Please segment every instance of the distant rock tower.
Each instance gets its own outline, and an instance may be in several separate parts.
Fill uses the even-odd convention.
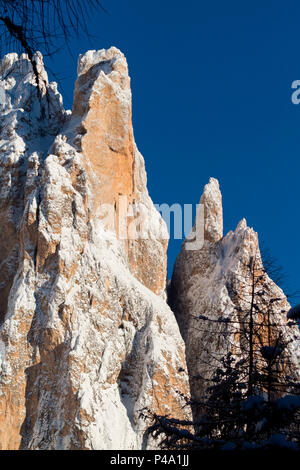
[[[204,246],[199,250],[185,249],[188,239],[184,244],[175,264],[170,289],[170,304],[177,318],[186,347],[186,356],[190,379],[192,397],[198,399],[203,398],[203,394],[225,355],[230,352],[236,357],[243,357],[243,337],[244,319],[251,307],[252,284],[252,273],[255,279],[255,299],[257,310],[255,310],[255,321],[264,323],[263,315],[270,311],[274,329],[286,344],[283,366],[284,372],[299,380],[300,372],[300,334],[297,326],[288,327],[286,315],[290,307],[282,290],[272,281],[263,268],[259,247],[257,234],[247,224],[245,220],[241,221],[234,232],[230,232],[223,238],[222,199],[217,180],[212,178],[205,187],[200,203],[204,205]],[[266,327],[261,327],[255,339],[255,359],[259,362],[259,341],[266,345],[267,337]],[[201,380],[194,377],[201,376]]]

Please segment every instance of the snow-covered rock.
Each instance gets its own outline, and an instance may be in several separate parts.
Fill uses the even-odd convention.
[[[35,57],[40,75],[38,85],[30,63],[25,55],[8,54],[1,62],[0,220],[2,225],[0,246],[0,448],[8,449],[139,449],[148,445],[144,433],[147,424],[140,418],[140,411],[145,407],[180,418],[188,417],[188,410],[182,410],[182,397],[176,392],[190,393],[185,363],[185,348],[174,316],[165,301],[167,231],[147,192],[144,161],[134,142],[131,119],[131,92],[126,60],[119,50],[112,48],[108,50],[90,51],[80,57],[72,113],[64,111],[61,98],[55,84],[49,84],[40,53]],[[120,236],[121,228],[133,230],[129,223],[141,211],[150,236],[125,238]],[[115,224],[111,225],[103,211],[112,207]],[[130,211],[124,227],[120,227],[120,212]]]
[[[135,144],[131,118],[131,92],[126,59],[118,49],[90,51],[80,57],[72,112],[65,111],[55,83],[49,83],[41,54],[35,56],[38,80],[26,55],[9,54],[0,62],[0,221],[2,226],[0,244],[0,449],[135,449],[150,448],[158,444],[147,439],[145,432],[148,424],[140,413],[144,408],[182,420],[191,416],[182,395],[189,396],[189,371],[192,396],[199,399],[226,352],[231,351],[236,357],[243,347],[242,330],[251,299],[252,274],[255,280],[255,301],[260,310],[257,320],[269,313],[285,346],[283,367],[290,375],[299,377],[300,336],[297,326],[287,326],[286,316],[296,320],[298,309],[291,310],[282,290],[270,279],[263,269],[256,233],[242,219],[235,231],[223,236],[222,198],[218,181],[212,178],[206,186],[200,202],[204,207],[204,243],[201,249],[185,249],[191,238],[186,240],[176,262],[169,290],[169,300],[179,323],[165,301],[168,231],[148,194],[144,161]],[[261,343],[254,348],[256,357],[267,358],[281,353],[281,346],[269,339],[263,327],[254,338]],[[198,374],[204,378],[202,384],[195,378]]]
[[[252,228],[248,227],[245,220],[241,221],[234,232],[230,232],[223,238],[222,207],[222,200],[217,181],[212,178],[206,186],[200,202],[204,205],[204,244],[200,250],[191,250],[187,246],[189,239],[185,241],[175,264],[171,283],[169,287],[169,301],[178,321],[186,346],[187,362],[190,378],[192,397],[199,399],[203,394],[216,370],[221,366],[221,360],[229,351],[237,358],[246,357],[249,346],[246,339],[248,328],[252,297],[252,288],[254,284],[254,293],[252,309],[254,313],[255,330],[254,339],[254,365],[259,371],[263,359],[262,352],[264,347],[275,347],[279,335],[285,346],[282,361],[282,369],[292,377],[299,379],[300,371],[300,335],[297,326],[287,326],[287,316],[290,306],[283,292],[270,278],[263,268],[257,235]],[[270,314],[271,334],[268,338],[268,315]]]

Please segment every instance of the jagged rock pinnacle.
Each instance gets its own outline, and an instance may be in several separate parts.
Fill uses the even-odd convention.
[[[204,188],[203,194],[200,200],[200,204],[204,204],[204,215],[205,219],[204,224],[204,239],[212,242],[216,242],[220,240],[223,236],[223,218],[222,197],[220,189],[218,180],[214,178],[210,178],[209,182]]]

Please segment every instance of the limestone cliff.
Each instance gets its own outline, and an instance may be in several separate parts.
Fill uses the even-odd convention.
[[[126,60],[119,50],[112,48],[108,50],[90,51],[80,58],[72,112],[65,112],[55,84],[49,84],[40,54],[35,57],[39,73],[38,84],[26,55],[8,54],[0,64],[1,107],[0,182],[0,218],[2,227],[0,241],[0,448],[5,449],[137,449],[147,446],[144,432],[146,424],[140,417],[140,410],[147,406],[155,411],[185,417],[177,390],[188,394],[188,379],[185,364],[185,348],[174,316],[165,301],[167,231],[147,192],[144,162],[134,143],[131,118],[131,92]],[[136,231],[142,224],[147,236],[136,237]],[[139,217],[138,227],[130,222]],[[132,235],[122,237],[123,231]]]
[[[287,326],[287,316],[290,306],[283,292],[270,278],[263,267],[257,235],[252,228],[248,227],[245,220],[240,221],[235,231],[223,236],[222,197],[217,180],[212,178],[205,187],[200,202],[204,207],[204,244],[200,250],[190,250],[185,247],[191,240],[185,241],[175,264],[170,289],[170,304],[177,318],[186,346],[188,367],[190,378],[192,396],[197,399],[201,398],[217,368],[221,366],[221,360],[229,351],[237,358],[247,357],[248,345],[245,339],[248,334],[249,313],[252,308],[255,327],[253,339],[254,349],[254,366],[259,371],[264,366],[261,354],[261,348],[274,346],[279,337],[285,347],[285,352],[282,358],[282,369],[293,378],[299,381],[300,371],[300,334],[297,326]],[[268,338],[268,331],[272,332]],[[270,314],[270,323],[267,322]]]

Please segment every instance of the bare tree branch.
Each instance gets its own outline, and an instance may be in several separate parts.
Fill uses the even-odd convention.
[[[82,33],[89,37],[88,21],[95,12],[101,10],[106,11],[99,0],[0,0],[0,54],[11,51],[24,52],[28,55],[29,59],[32,63],[34,72],[38,80],[37,69],[33,59],[34,53],[38,50],[47,56],[53,55],[59,48],[59,42],[68,46],[71,39],[76,36]]]

